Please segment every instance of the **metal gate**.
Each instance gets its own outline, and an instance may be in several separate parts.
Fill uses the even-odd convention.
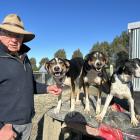
[[[131,23],[128,23],[128,27],[129,37],[130,38],[129,41],[129,54],[130,58],[140,58],[140,22],[135,22]],[[140,91],[140,78],[135,79],[137,78],[135,78],[133,81],[134,91]]]

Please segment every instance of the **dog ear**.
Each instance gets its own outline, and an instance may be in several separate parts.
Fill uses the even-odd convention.
[[[124,72],[125,66],[119,66],[116,71],[117,71],[117,74],[122,74],[123,70]]]
[[[70,66],[70,61],[68,59],[64,59],[65,61],[66,67],[69,68]]]
[[[105,58],[105,64],[108,64],[109,61],[107,55]]]
[[[140,59],[138,58],[133,58],[132,60],[134,65],[136,65],[136,67],[140,67]]]
[[[84,57],[84,60],[87,61],[91,59],[91,53],[90,53],[88,54]]]
[[[45,68],[48,73],[49,71],[49,67],[50,63],[48,62],[47,61],[44,65]]]
[[[91,53],[87,54],[84,58],[84,62],[85,61],[89,64],[87,65],[91,65],[91,61],[92,57],[91,59]]]
[[[107,55],[107,54],[102,53],[104,57],[104,61],[106,65],[109,63],[109,59]]]

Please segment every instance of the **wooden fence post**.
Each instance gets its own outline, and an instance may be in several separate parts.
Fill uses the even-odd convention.
[[[61,131],[61,122],[56,120],[55,120],[46,114],[44,115],[44,119],[43,134],[43,140],[59,140],[60,135]]]

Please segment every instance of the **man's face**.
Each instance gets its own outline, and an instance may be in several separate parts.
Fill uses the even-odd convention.
[[[19,51],[22,43],[23,41],[24,35],[14,33],[4,30],[0,30],[0,42],[7,47],[7,49],[11,52],[15,53]]]

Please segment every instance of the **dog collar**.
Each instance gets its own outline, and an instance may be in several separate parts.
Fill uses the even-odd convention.
[[[100,71],[98,74],[99,77],[102,77],[103,75],[102,71],[101,73]]]
[[[60,86],[61,87],[65,86],[64,85],[64,83],[65,77],[58,78],[54,77],[56,84]]]

